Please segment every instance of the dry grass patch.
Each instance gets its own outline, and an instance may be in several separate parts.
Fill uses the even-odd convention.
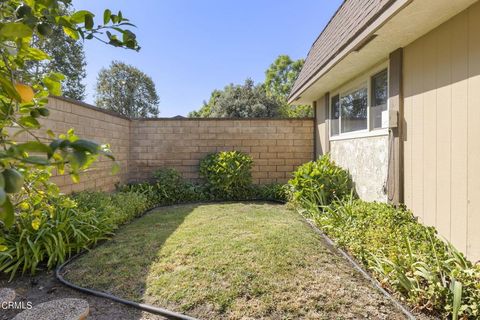
[[[223,204],[186,205],[163,208],[145,216],[120,230],[113,240],[91,251],[69,267],[66,278],[79,285],[109,292],[122,297],[164,307],[204,319],[226,318],[231,319],[356,319],[360,318],[381,319],[403,319],[402,315],[380,294],[341,258],[331,252],[317,234],[312,231],[297,214],[280,205],[261,203],[227,203]]]

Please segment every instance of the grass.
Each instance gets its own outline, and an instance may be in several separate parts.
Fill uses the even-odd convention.
[[[137,220],[120,230],[114,239],[98,247],[82,257],[68,268],[66,278],[79,285],[109,292],[122,297],[171,309],[204,319],[216,319],[220,318],[237,319],[265,318],[274,319],[355,319],[364,317],[378,319],[403,319],[402,315],[343,260],[332,252],[295,212],[287,210],[283,206],[264,203],[226,203],[220,204],[172,206],[160,209]]]

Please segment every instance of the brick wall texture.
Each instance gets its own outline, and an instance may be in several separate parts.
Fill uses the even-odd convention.
[[[62,98],[49,98],[50,117],[42,121],[44,128],[49,128],[58,133],[64,133],[72,127],[79,136],[101,143],[109,143],[121,169],[117,175],[111,175],[111,160],[101,159],[87,172],[82,174],[80,183],[74,184],[69,176],[55,175],[53,179],[65,193],[90,189],[109,191],[113,190],[116,184],[149,179],[155,170],[167,167],[176,169],[187,179],[198,180],[199,161],[210,153],[226,150],[238,150],[250,154],[254,161],[252,176],[255,183],[286,182],[297,166],[313,159],[313,119],[294,119],[282,120],[250,119],[246,120],[228,119],[165,119],[131,120],[91,106]]]

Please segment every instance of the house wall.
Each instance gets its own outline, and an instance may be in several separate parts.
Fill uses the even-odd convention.
[[[349,171],[355,184],[355,188],[360,198],[367,201],[372,201],[387,202],[386,187],[388,167],[388,136],[376,136],[370,137],[352,139],[330,141],[330,150],[331,158],[339,165]]]
[[[286,182],[291,176],[296,167],[313,159],[313,129],[314,123],[313,119],[279,120],[263,120],[247,119],[243,120],[221,119],[155,119],[151,120],[136,120],[132,122],[131,133],[130,180],[143,180],[150,177],[155,170],[162,167],[174,167],[187,178],[194,180],[199,179],[198,170],[200,160],[210,153],[226,150],[238,150],[250,154],[254,161],[252,172],[254,183]]]
[[[405,203],[425,224],[437,227],[440,235],[448,239],[471,259],[475,261],[480,259],[480,160],[480,4],[478,2],[466,10],[406,47],[404,51],[404,99],[405,121],[404,152],[404,189]]]

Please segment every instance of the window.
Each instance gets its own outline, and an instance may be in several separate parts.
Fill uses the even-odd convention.
[[[349,89],[332,96],[330,103],[330,136],[340,136],[344,134],[359,132],[367,133],[374,130],[388,128],[388,70],[385,69],[381,71],[370,75],[353,87],[349,85]]]
[[[368,97],[368,89],[366,85],[364,85],[354,90],[343,94],[340,100],[341,108],[341,132],[344,133],[356,131],[363,130],[367,129]]]
[[[371,80],[372,99],[371,114],[371,128],[376,129],[388,127],[388,115],[387,111],[388,91],[388,75],[387,70],[384,70],[379,73],[373,76]]]

